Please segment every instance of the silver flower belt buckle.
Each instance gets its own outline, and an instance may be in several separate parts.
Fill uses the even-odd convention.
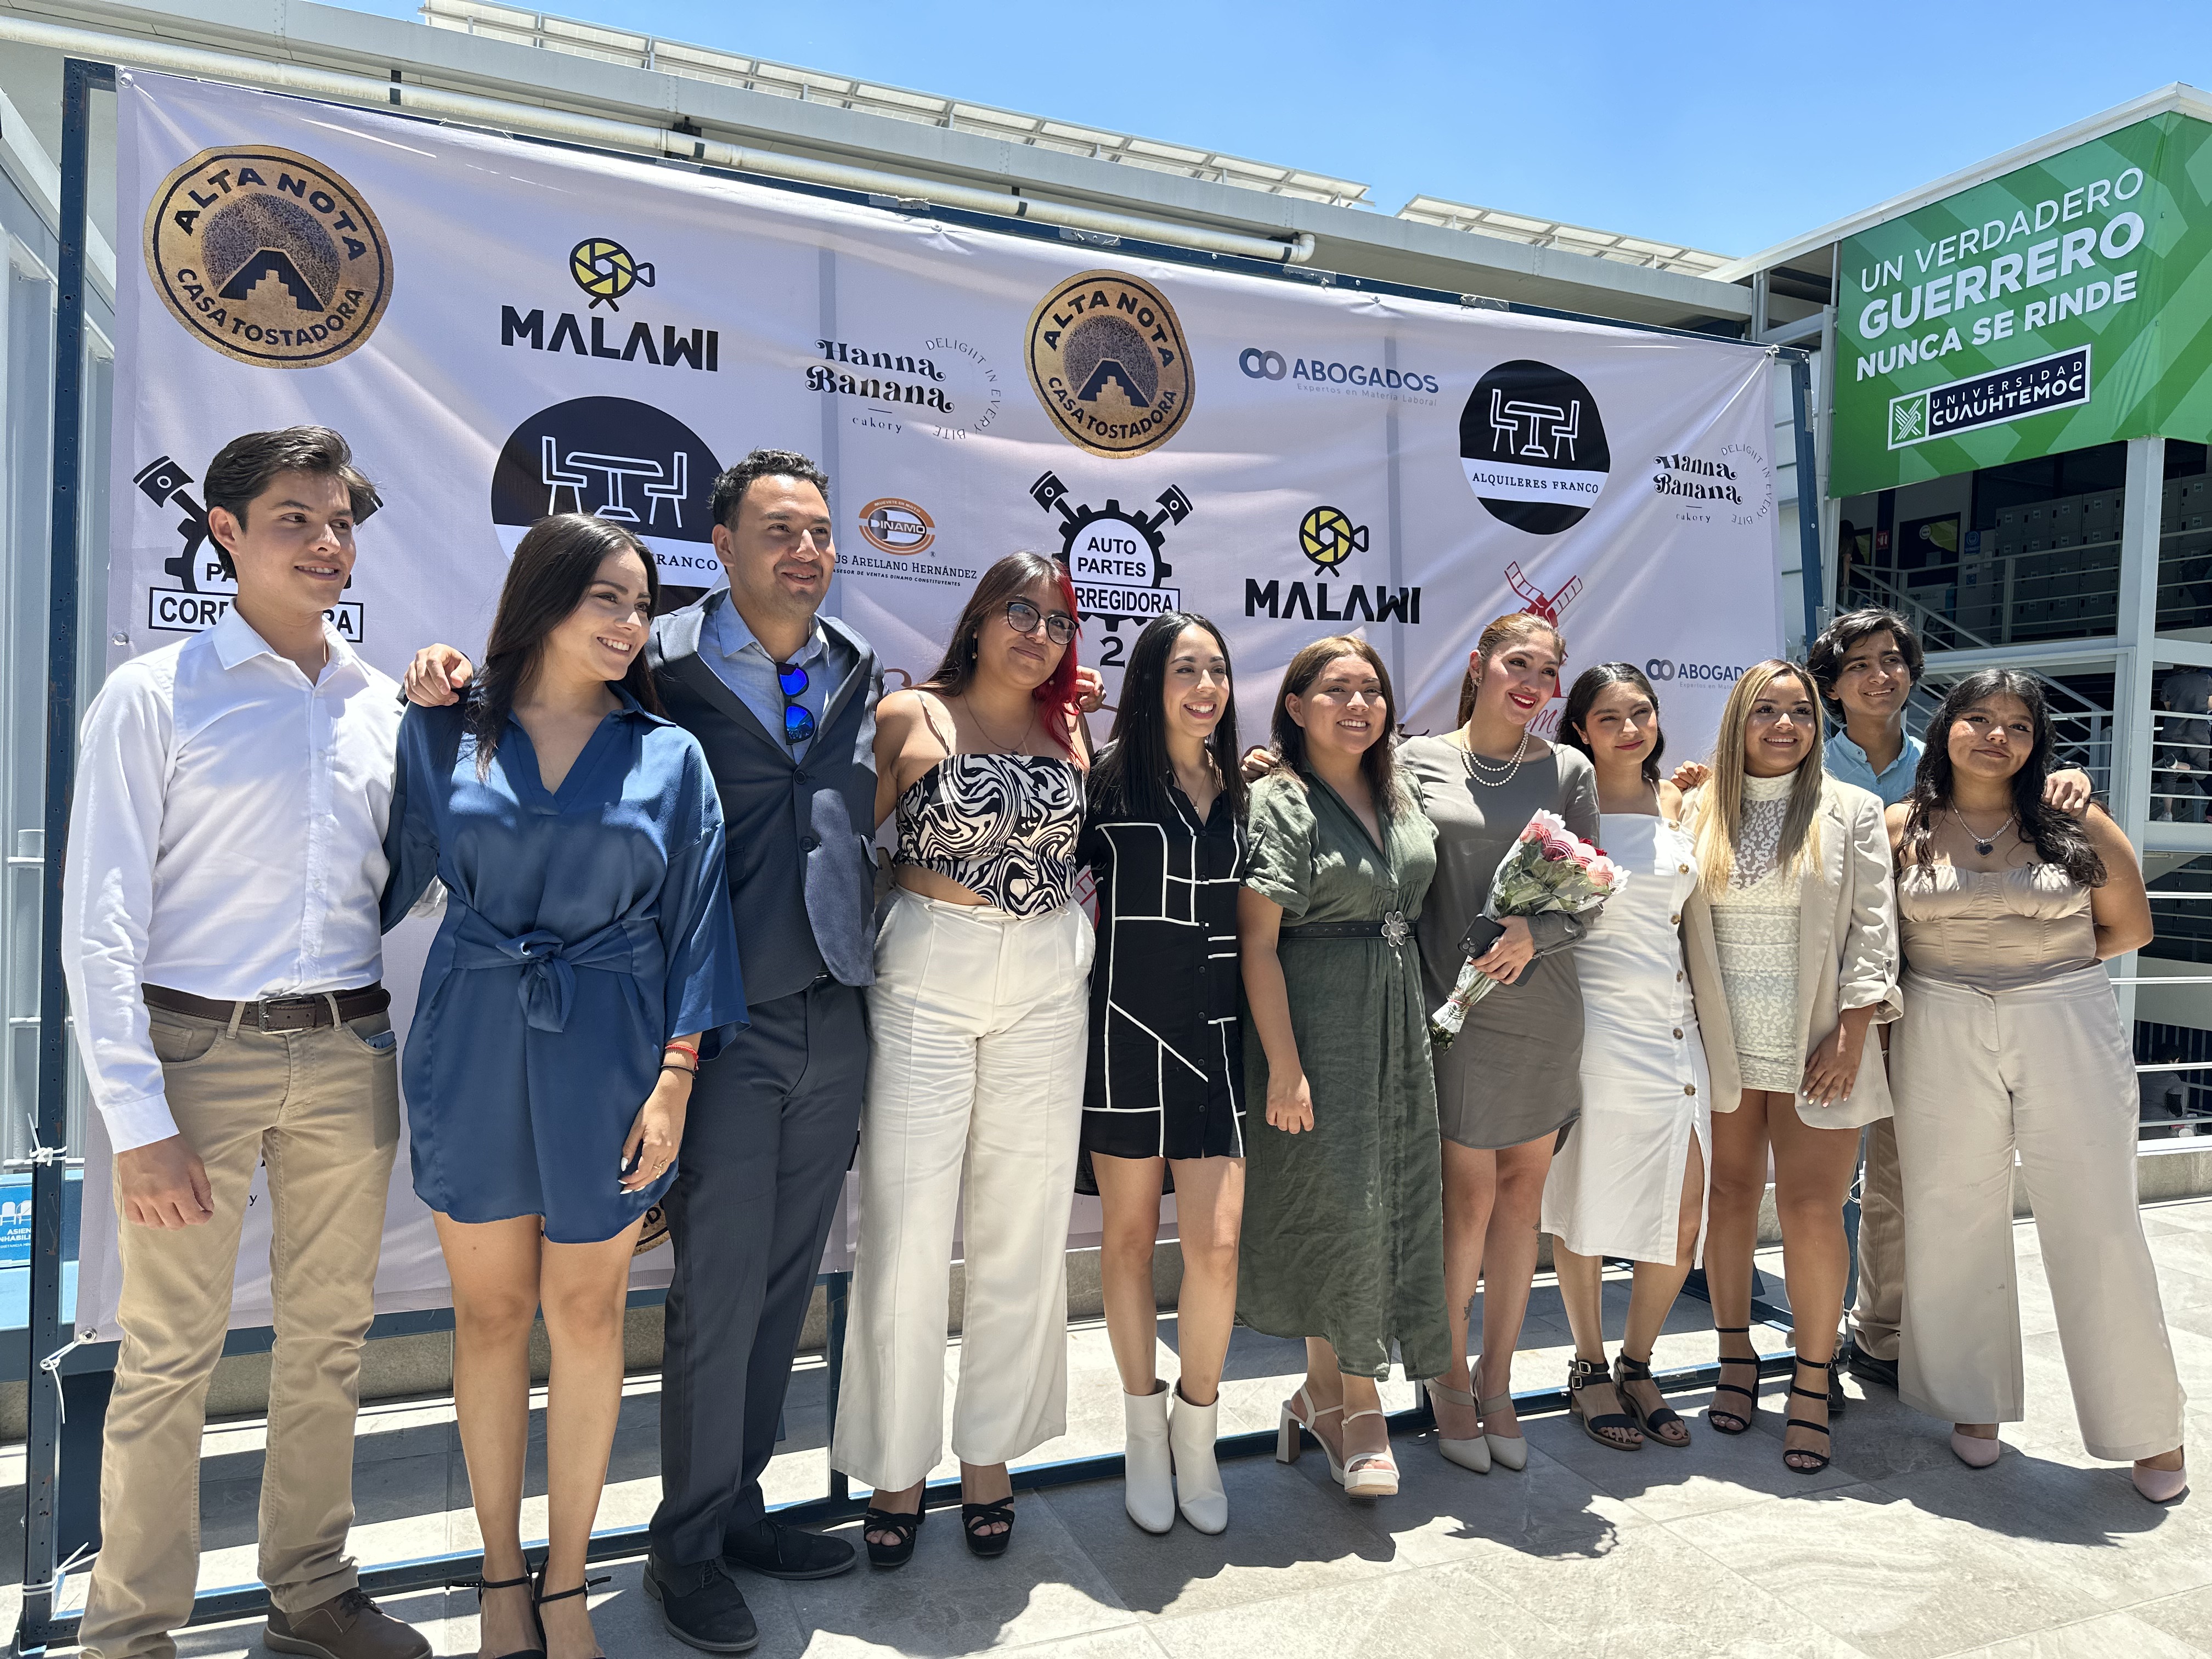
[[[1401,946],[1412,934],[1402,911],[1395,910],[1386,914],[1381,924],[1381,937],[1393,947]]]

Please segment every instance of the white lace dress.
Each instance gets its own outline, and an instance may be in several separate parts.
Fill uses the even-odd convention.
[[[1802,1082],[1806,1058],[1799,1048],[1797,971],[1800,878],[1777,866],[1776,854],[1795,774],[1773,778],[1745,777],[1734,873],[1726,890],[1711,900],[1714,937],[1743,1087],[1796,1095]]]

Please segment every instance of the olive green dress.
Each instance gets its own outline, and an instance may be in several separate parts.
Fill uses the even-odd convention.
[[[1346,1374],[1387,1376],[1395,1339],[1407,1377],[1440,1376],[1449,1362],[1443,1263],[1441,1148],[1418,945],[1410,935],[1395,945],[1381,937],[1283,940],[1279,945],[1292,1024],[1313,1100],[1314,1129],[1294,1135],[1267,1125],[1264,1112],[1268,1069],[1265,1049],[1246,1010],[1247,1188],[1240,1260],[1238,1313],[1243,1324],[1273,1336],[1326,1338]],[[1245,885],[1284,908],[1283,927],[1379,921],[1395,911],[1411,926],[1436,869],[1433,829],[1408,790],[1381,818],[1384,844],[1379,848],[1358,818],[1325,783],[1277,773],[1254,786],[1249,814],[1250,858]]]

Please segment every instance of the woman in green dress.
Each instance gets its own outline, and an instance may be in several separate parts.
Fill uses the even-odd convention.
[[[1252,789],[1249,864],[1239,904],[1240,950],[1246,1002],[1247,1099],[1266,1102],[1265,1127],[1247,1127],[1247,1199],[1237,1303],[1242,1322],[1267,1334],[1306,1338],[1309,1374],[1282,1412],[1277,1457],[1292,1462],[1310,1431],[1351,1497],[1395,1494],[1399,1483],[1376,1382],[1389,1373],[1394,1339],[1409,1378],[1425,1381],[1446,1370],[1451,1348],[1443,1311],[1441,1168],[1436,1097],[1418,948],[1411,932],[1436,867],[1433,829],[1393,766],[1395,704],[1382,661],[1365,641],[1338,635],[1304,647],[1286,669],[1272,726],[1278,767]]]

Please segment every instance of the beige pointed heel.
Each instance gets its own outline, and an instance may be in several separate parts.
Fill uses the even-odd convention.
[[[1510,1471],[1520,1471],[1527,1468],[1528,1447],[1525,1437],[1500,1435],[1486,1431],[1484,1436],[1493,1462]],[[1494,1413],[1510,1408],[1512,1397],[1510,1385],[1504,1392],[1479,1401],[1477,1408],[1486,1419]],[[1484,1358],[1479,1354],[1470,1372],[1471,1381],[1479,1376]]]
[[[1455,1439],[1443,1436],[1439,1422],[1437,1443],[1444,1459],[1472,1472],[1486,1474],[1491,1469],[1492,1459],[1488,1441],[1479,1432],[1472,1437]],[[1431,1395],[1432,1413],[1437,1400],[1480,1411],[1479,1404],[1470,1391],[1458,1389],[1435,1379],[1428,1379],[1424,1385]]]

